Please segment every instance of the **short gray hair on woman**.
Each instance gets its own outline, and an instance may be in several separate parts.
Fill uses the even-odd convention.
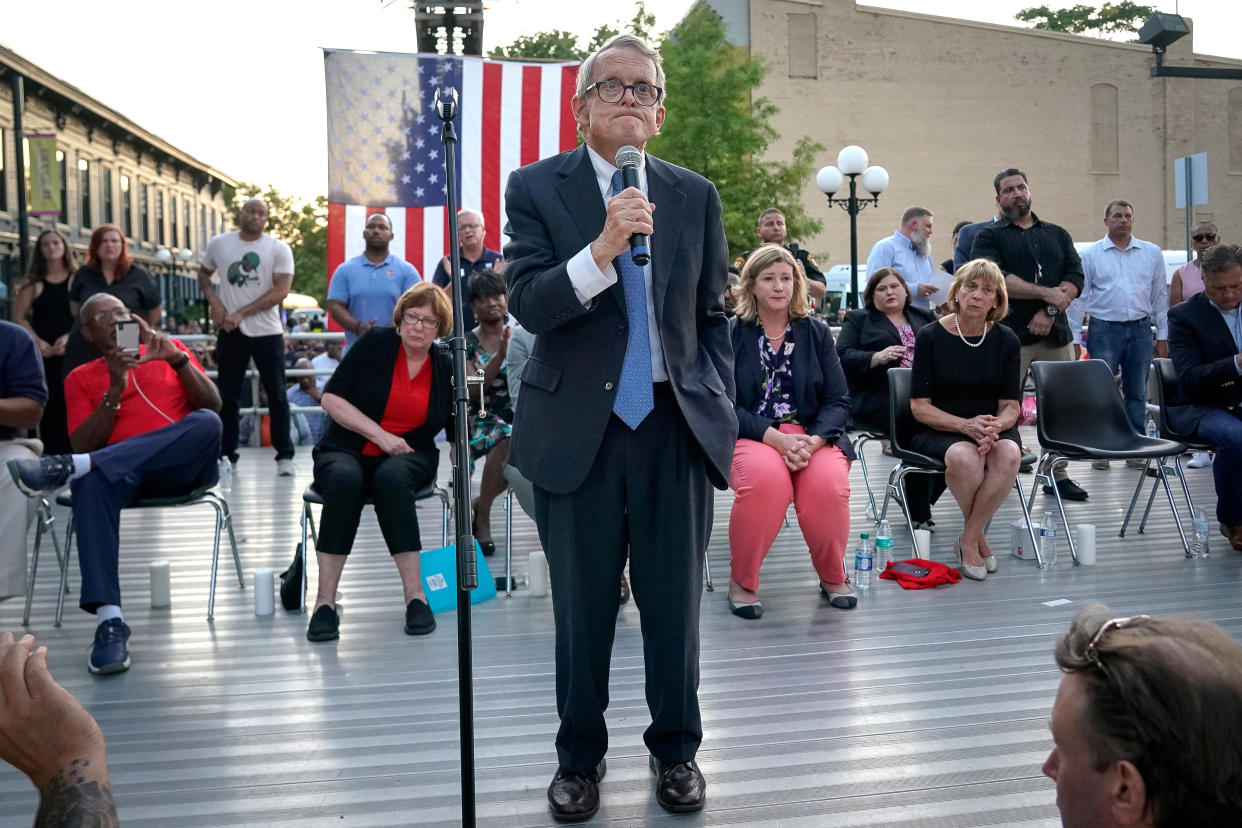
[[[638,36],[628,33],[622,33],[612,37],[593,53],[585,59],[579,68],[576,83],[576,96],[581,100],[585,100],[587,89],[594,81],[593,76],[594,64],[601,55],[609,51],[619,49],[629,49],[652,61],[656,72],[655,85],[665,88],[665,75],[662,65],[662,58],[660,52],[654,49]],[[667,96],[667,89],[660,102],[661,104]]]

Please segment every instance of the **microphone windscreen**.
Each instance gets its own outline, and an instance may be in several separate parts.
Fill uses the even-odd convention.
[[[642,157],[641,151],[632,145],[627,145],[620,148],[615,157],[615,166],[619,169],[629,166],[640,166]]]

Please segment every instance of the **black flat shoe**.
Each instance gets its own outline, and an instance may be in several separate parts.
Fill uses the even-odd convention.
[[[549,808],[554,819],[564,822],[577,822],[591,819],[599,809],[599,784],[606,772],[606,760],[602,760],[592,771],[577,772],[559,767],[547,791]]]
[[[652,756],[649,763],[652,771],[656,774],[655,792],[657,801],[664,809],[672,813],[685,813],[701,811],[706,800],[706,781],[694,760],[683,762],[668,762],[659,760]]]
[[[729,595],[728,600],[729,608],[734,615],[747,620],[755,620],[761,617],[763,610],[761,603],[757,600],[753,602],[745,603],[737,603]]]
[[[339,639],[339,615],[334,609],[325,604],[316,609],[309,622],[307,632],[307,639],[313,642],[321,642]]]
[[[409,635],[423,635],[431,633],[436,627],[436,620],[427,603],[420,599],[414,598],[407,605],[404,626],[404,632]]]
[[[300,610],[304,586],[302,552],[302,547],[300,543],[296,547],[293,561],[285,571],[280,574],[280,595],[282,606],[287,611]]]

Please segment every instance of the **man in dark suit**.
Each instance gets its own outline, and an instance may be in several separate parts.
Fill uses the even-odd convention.
[[[706,784],[694,760],[702,735],[698,701],[698,625],[703,559],[711,526],[712,486],[725,489],[737,434],[731,348],[722,306],[728,263],[720,200],[712,183],[689,171],[642,154],[638,187],[623,188],[613,160],[623,145],[642,149],[664,120],[660,54],[633,35],[618,35],[582,63],[571,107],[586,145],[513,172],[506,189],[510,310],[538,339],[524,369],[509,459],[534,485],[537,529],[549,559],[555,613],[559,768],[547,792],[553,815],[562,820],[585,820],[597,811],[607,743],[608,674],[619,596],[616,586],[628,554],[633,595],[640,609],[651,725],[644,734],[656,780],[656,800],[670,812],[701,810]],[[651,262],[639,267],[630,255],[631,234],[650,235]]]
[[[1222,243],[1204,252],[1200,259],[1204,291],[1169,310],[1169,351],[1178,375],[1178,392],[1168,412],[1171,424],[1180,432],[1191,433],[1216,446],[1217,458],[1212,465],[1218,502],[1217,513],[1220,529],[1235,550],[1242,551],[1242,306],[1242,246]]]

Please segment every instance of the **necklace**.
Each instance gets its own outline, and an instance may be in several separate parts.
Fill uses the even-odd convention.
[[[779,336],[772,336],[767,333],[766,327],[764,327],[764,335],[770,342],[774,343],[779,342],[785,338],[789,330],[789,326],[788,323]]]
[[[981,346],[989,330],[990,322],[985,321],[984,331],[978,342],[973,343],[967,340],[966,336],[962,333],[958,317],[955,313],[954,317],[955,327],[958,335],[962,342],[969,347],[974,348]]]

